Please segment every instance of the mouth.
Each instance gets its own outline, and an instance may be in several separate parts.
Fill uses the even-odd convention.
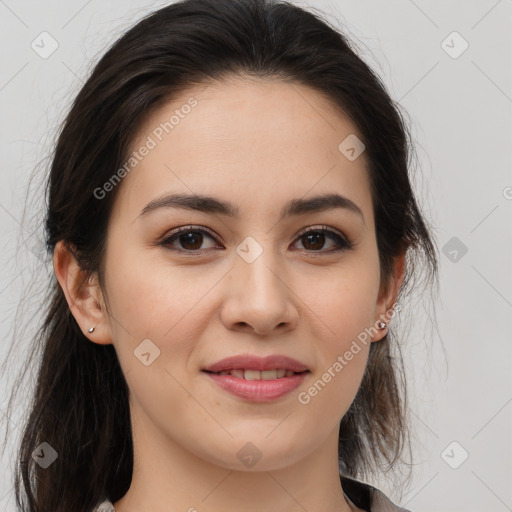
[[[260,403],[265,402],[270,402],[284,397],[290,394],[300,386],[311,372],[308,370],[298,372],[288,369],[282,369],[267,370],[261,371],[249,369],[240,369],[224,370],[217,372],[203,370],[202,372],[209,378],[222,390],[245,401]]]
[[[301,373],[309,370],[308,366],[297,360],[287,356],[278,354],[274,354],[263,357],[257,355],[247,354],[241,354],[227,357],[201,369],[211,373],[233,372],[232,375],[241,378],[245,378],[249,380],[271,379],[282,378],[288,376],[286,372]]]
[[[273,380],[291,377],[295,375],[309,373],[309,370],[299,371],[294,371],[290,369],[286,369],[282,368],[278,369],[264,370],[263,371],[257,370],[238,368],[240,369],[232,369],[215,372],[207,370],[203,370],[204,372],[219,375],[229,375],[236,378],[252,381],[257,380]]]
[[[241,354],[227,357],[201,370],[206,375],[219,387],[230,394],[251,402],[269,402],[288,395],[304,382],[307,376],[311,371],[305,364],[293,358],[279,354],[274,354],[263,357],[254,354]]]

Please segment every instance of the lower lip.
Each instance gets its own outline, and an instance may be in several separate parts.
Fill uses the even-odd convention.
[[[302,383],[308,372],[299,373],[292,376],[269,380],[248,380],[230,375],[223,375],[212,373],[204,372],[218,385],[223,389],[234,395],[250,401],[259,402],[267,402],[281,397],[293,391]]]

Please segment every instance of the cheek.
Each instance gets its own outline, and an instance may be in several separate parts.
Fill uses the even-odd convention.
[[[148,251],[144,249],[138,251],[132,248],[126,248],[118,258],[114,249],[107,259],[107,285],[112,306],[113,314],[134,337],[141,335],[147,336],[151,334],[160,339],[164,333],[168,331],[193,307],[193,302],[197,303],[200,290],[194,288],[194,280],[188,276],[187,272],[165,264],[164,258],[149,258],[143,253]],[[152,249],[155,253],[159,249]]]
[[[379,271],[376,257],[362,256],[357,260],[352,260],[332,274],[314,282],[307,279],[302,282],[302,290],[309,290],[307,304],[312,325],[317,326],[311,337],[316,340],[316,350],[319,357],[320,366],[317,371],[315,386],[309,390],[305,400],[322,395],[312,407],[327,408],[329,403],[338,404],[335,408],[336,413],[343,414],[355,397],[364,373],[371,344],[371,333],[370,328],[373,324],[378,290]]]
[[[337,269],[333,269],[323,275],[316,273],[304,278],[301,285],[301,296],[306,298],[305,302],[310,310],[312,318],[317,317],[322,328],[323,337],[331,352],[336,349],[343,349],[344,345],[373,324],[378,295],[379,271],[376,259],[363,255],[352,259]]]
[[[328,333],[322,338],[323,367],[320,371],[322,380],[327,383],[334,393],[347,398],[352,397],[356,392],[365,369],[370,345],[371,337],[364,331],[371,325],[370,321],[372,309],[372,302],[362,288],[357,288],[350,296],[339,292],[329,303],[328,313],[324,316],[325,322],[329,327]]]
[[[140,361],[133,356],[143,341],[149,339],[158,348],[153,350],[159,355],[150,366],[157,368],[173,368],[181,373],[187,372],[187,363],[196,343],[205,327],[205,322],[212,317],[210,293],[220,278],[212,272],[197,272],[191,267],[177,267],[155,259],[150,263],[134,251],[125,250],[122,258],[115,259],[116,255],[113,250],[107,262],[106,284],[109,291],[109,303],[112,315],[110,321],[114,343],[121,365],[127,373],[131,368],[140,371]],[[152,345],[146,341],[147,346],[151,349]]]
[[[374,303],[368,290],[359,280],[359,286],[350,287],[351,293],[344,287],[337,284],[331,284],[325,287],[321,300],[316,305],[311,305],[311,309],[315,311],[315,316],[320,319],[315,322],[319,329],[311,336],[315,340],[318,366],[308,385],[297,398],[299,403],[310,409],[309,414],[313,417],[324,417],[339,421],[347,411],[356,395],[364,374],[371,344],[371,336],[364,330],[370,328]]]

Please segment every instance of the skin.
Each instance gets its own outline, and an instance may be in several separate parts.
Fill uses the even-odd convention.
[[[105,264],[106,290],[102,290],[95,278],[79,289],[80,268],[60,242],[54,252],[54,269],[74,317],[92,343],[114,345],[130,390],[130,408],[134,445],[134,474],[129,492],[114,504],[117,512],[154,511],[219,511],[242,509],[246,511],[356,511],[344,497],[339,478],[337,451],[339,423],[352,402],[361,382],[371,342],[379,342],[387,330],[375,334],[362,349],[306,406],[298,402],[297,394],[308,389],[346,351],[361,332],[377,323],[395,302],[403,278],[404,258],[396,259],[395,276],[382,288],[365,154],[350,162],[337,148],[349,134],[358,134],[357,128],[324,97],[306,86],[237,76],[225,82],[193,87],[149,116],[139,130],[132,150],[139,148],[156,127],[193,96],[199,103],[122,181],[109,223]],[[311,372],[298,390],[267,404],[250,402],[226,393],[200,369],[227,356],[247,353],[259,355],[285,354],[305,363]],[[162,208],[138,219],[143,206],[163,193],[208,194],[239,207],[239,219],[182,209]],[[364,216],[339,208],[278,220],[281,209],[288,200],[335,192],[347,197],[359,206]],[[305,227],[323,225],[347,237],[356,247],[342,252],[328,252],[338,245],[329,235],[317,242],[298,236]],[[166,247],[157,245],[173,228],[188,226],[210,229],[214,239],[205,234],[192,244],[177,238]],[[133,355],[142,340],[150,338],[161,353],[148,367]],[[235,250],[250,235],[262,246],[263,254],[249,264]],[[254,466],[247,468],[236,455],[250,441],[263,456]]]

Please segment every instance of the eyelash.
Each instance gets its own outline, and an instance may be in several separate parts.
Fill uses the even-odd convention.
[[[337,243],[338,248],[325,251],[317,251],[311,250],[306,252],[322,254],[329,254],[352,250],[356,245],[343,236],[325,226],[320,226],[318,227],[309,227],[304,230],[297,236],[297,241],[309,234],[314,233],[319,233],[327,235]],[[213,239],[217,242],[215,236],[210,232],[202,228],[196,228],[193,226],[183,226],[173,231],[160,242],[156,244],[181,253],[185,253],[189,255],[200,255],[206,250],[191,250],[172,248],[168,246],[177,239],[179,236],[189,233],[198,233],[205,234]]]

